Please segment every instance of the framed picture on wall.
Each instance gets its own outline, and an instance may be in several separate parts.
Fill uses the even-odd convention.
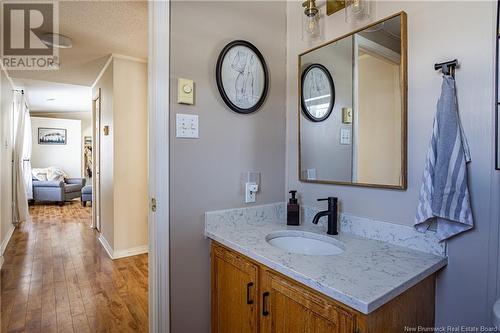
[[[268,71],[264,58],[258,49],[248,41],[236,40],[226,45],[221,52],[218,58],[216,66],[216,81],[219,92],[223,100],[230,109],[238,113],[247,114],[257,111],[263,104],[267,95],[269,82]]]
[[[67,130],[65,129],[51,128],[38,128],[38,143],[40,144],[59,145],[65,145],[67,142]]]

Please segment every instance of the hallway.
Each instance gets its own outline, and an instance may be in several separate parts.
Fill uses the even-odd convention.
[[[36,205],[30,207],[31,221],[24,223],[14,233],[6,249],[1,274],[1,332],[148,332],[148,259],[147,254],[111,261],[97,239],[98,233],[89,227],[91,223],[91,207],[81,207],[80,201],[74,201],[62,207],[55,205]]]

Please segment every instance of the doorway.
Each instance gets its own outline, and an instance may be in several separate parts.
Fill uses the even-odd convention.
[[[168,79],[169,75],[168,64],[169,45],[164,41],[169,39],[169,2],[156,3],[148,2],[149,7],[147,11],[149,30],[148,62],[149,72],[153,74],[146,78],[148,85],[147,93],[148,99],[147,123],[149,123],[149,144],[145,150],[149,152],[147,159],[150,161],[146,195],[144,197],[149,234],[149,241],[147,247],[149,251],[148,261],[149,271],[149,330],[155,332],[169,332],[168,303],[169,286],[168,279],[168,180],[164,176],[165,170],[168,170]],[[103,142],[102,96],[100,94],[91,100],[91,109],[96,123],[92,122],[93,142],[93,162],[98,168],[93,174],[93,180],[95,201],[92,210],[97,210],[93,224],[100,233],[104,232],[101,201],[102,197],[102,150],[95,147]],[[11,73],[14,78],[28,78],[38,80],[42,80],[43,74],[34,72],[31,78],[29,73]],[[158,208],[155,212],[148,209],[149,202],[156,200]],[[62,13],[82,13],[72,8],[66,8]],[[79,6],[89,2],[68,2],[68,6]],[[64,52],[62,52],[63,68],[70,68],[69,62],[64,62]],[[74,212],[72,203],[64,207]],[[15,234],[12,239],[22,241],[21,237]],[[52,205],[51,210],[56,211],[59,207]],[[13,263],[7,261],[4,269]],[[63,233],[58,236],[65,237],[68,233]],[[43,207],[42,214],[47,214]],[[76,263],[81,261],[75,257]],[[116,129],[111,125],[111,131]],[[75,214],[76,219],[81,215]],[[71,241],[67,245],[72,246]]]

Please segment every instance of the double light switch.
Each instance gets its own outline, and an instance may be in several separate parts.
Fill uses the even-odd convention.
[[[176,114],[176,137],[181,138],[199,138],[198,123],[198,115]]]

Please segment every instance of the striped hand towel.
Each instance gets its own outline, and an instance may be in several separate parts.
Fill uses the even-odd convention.
[[[433,126],[433,132],[426,160],[415,222],[415,227],[418,231],[425,232],[436,219],[437,225],[437,237],[441,241],[467,230],[473,228],[473,218],[471,208],[466,164],[470,161],[470,154],[468,144],[459,118],[455,85],[453,76],[445,75],[443,79],[441,95],[437,105],[437,111]]]

